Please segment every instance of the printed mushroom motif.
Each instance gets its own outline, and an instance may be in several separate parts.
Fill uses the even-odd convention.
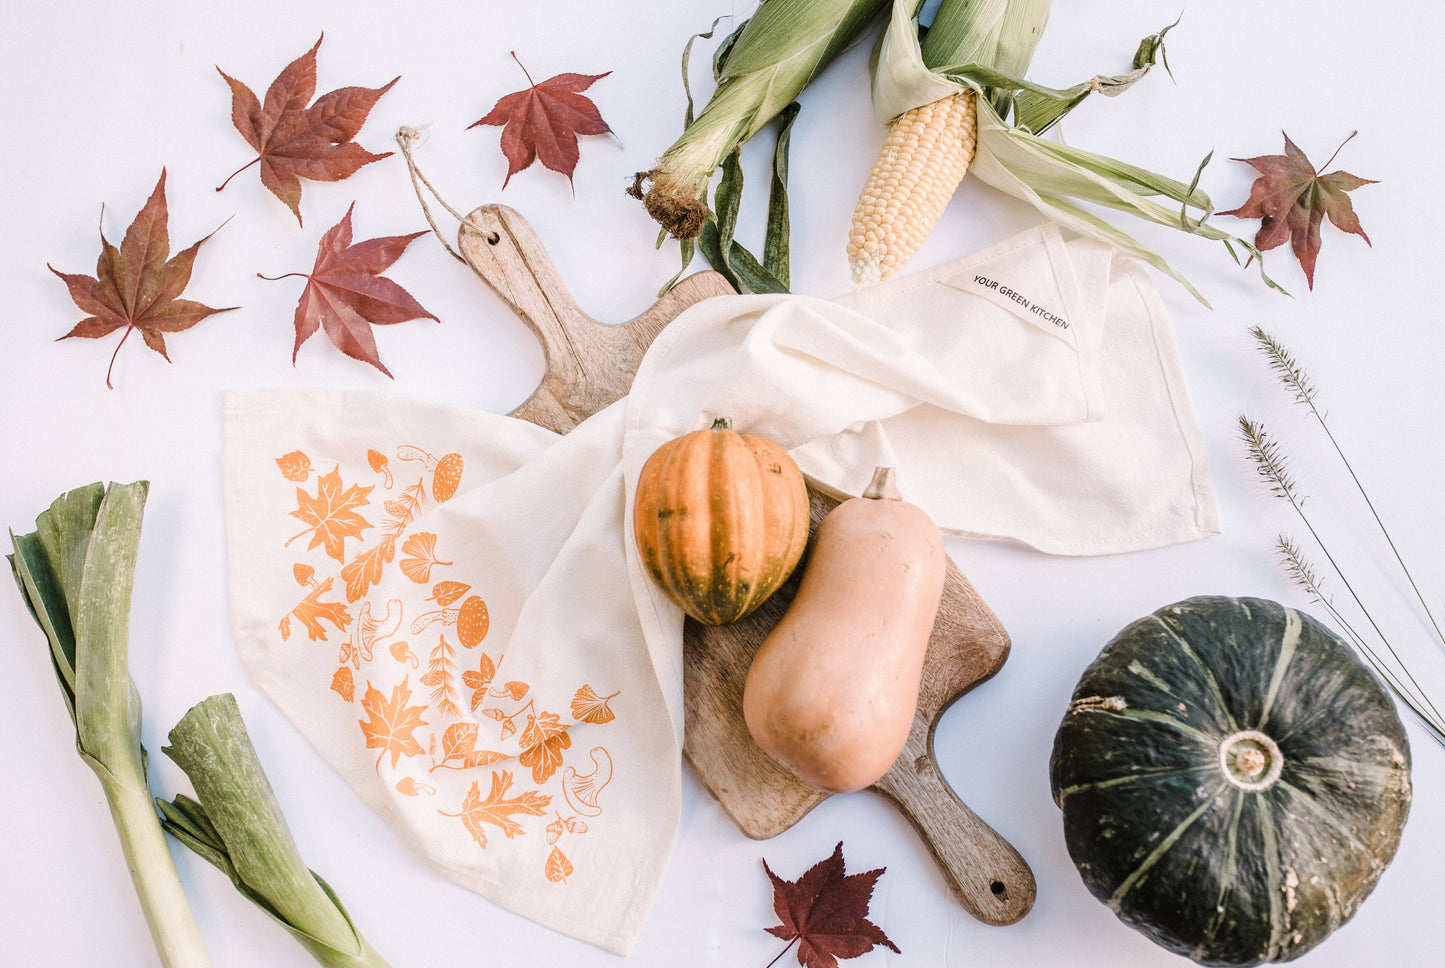
[[[389,650],[392,656],[399,662],[407,663],[414,669],[419,667],[419,658],[410,650],[408,641],[402,640],[398,640],[390,645]]]
[[[402,460],[410,460],[421,461],[426,469],[433,473],[432,492],[434,499],[440,502],[445,502],[455,495],[459,486],[464,464],[462,456],[456,453],[448,453],[439,460],[429,453],[417,447],[409,445],[403,445],[397,448],[397,457]]]
[[[383,482],[383,489],[390,490],[393,486],[393,479],[388,464],[387,456],[375,449],[368,449],[367,456],[369,465],[373,471],[384,475]]]
[[[419,634],[430,624],[439,621],[446,625],[456,625],[458,639],[465,648],[476,648],[486,636],[489,629],[489,613],[485,602],[479,595],[467,596],[457,609],[446,608],[422,614],[410,626],[412,634]]]
[[[402,602],[398,599],[388,600],[385,617],[379,620],[372,615],[370,600],[363,600],[359,608],[351,639],[342,643],[339,661],[343,663],[350,661],[355,668],[359,668],[362,661],[371,661],[375,642],[379,639],[387,638],[397,633],[402,621]],[[396,611],[396,618],[392,619],[392,611]]]
[[[604,747],[592,747],[589,752],[594,764],[594,770],[587,774],[579,774],[571,765],[564,768],[562,783],[564,795],[568,803],[577,813],[594,818],[603,812],[597,801],[598,794],[611,780],[613,773],[613,761]]]

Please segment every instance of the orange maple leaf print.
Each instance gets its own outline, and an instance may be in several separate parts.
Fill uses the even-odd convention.
[[[404,556],[400,564],[403,573],[415,583],[423,584],[429,581],[431,569],[435,566],[450,566],[454,562],[439,560],[435,553],[437,534],[426,532],[419,532],[408,537],[401,548]]]
[[[307,480],[311,470],[311,463],[309,458],[304,452],[297,450],[284,455],[275,461],[286,480],[299,483]]]
[[[339,631],[346,631],[352,618],[344,603],[323,601],[321,597],[331,589],[334,580],[329,576],[323,582],[317,583],[308,576],[307,582],[313,587],[306,597],[282,619],[278,627],[284,642],[290,637],[290,620],[293,616],[301,621],[312,641],[326,641],[328,636],[321,622],[328,621]],[[297,578],[302,574],[298,570]]]
[[[393,770],[401,758],[422,754],[424,750],[412,733],[415,729],[428,723],[421,718],[428,706],[407,706],[412,694],[407,677],[393,689],[389,700],[369,682],[361,705],[369,718],[358,722],[365,736],[367,749],[378,748],[382,751],[375,765],[379,773],[381,761],[390,753]]]
[[[520,743],[523,749],[519,757],[520,764],[531,768],[534,781],[540,784],[545,783],[562,764],[563,750],[570,748],[571,742],[567,725],[561,724],[557,714],[544,712],[538,715],[529,715],[527,727],[523,731]]]
[[[477,782],[473,781],[458,814],[437,810],[441,816],[460,817],[475,842],[484,849],[488,846],[483,824],[488,823],[500,828],[508,839],[525,832],[524,828],[512,818],[512,814],[543,815],[552,798],[537,791],[527,791],[509,800],[506,795],[514,780],[510,771],[502,770],[492,772],[490,793],[483,799]]]
[[[615,714],[611,709],[609,703],[619,692],[603,697],[599,696],[592,686],[584,684],[576,693],[571,703],[571,713],[575,719],[594,724],[603,724],[615,720]]]
[[[323,544],[327,554],[339,562],[345,562],[344,542],[348,538],[360,538],[361,532],[373,526],[354,509],[370,503],[369,495],[374,486],[353,485],[346,489],[341,480],[338,467],[328,474],[317,476],[317,494],[313,497],[300,487],[296,489],[298,508],[290,514],[306,523],[310,526],[287,541],[286,545],[308,533],[312,535],[307,551]]]
[[[574,871],[572,864],[559,848],[553,847],[545,863],[544,872],[548,880],[554,883],[564,882]]]

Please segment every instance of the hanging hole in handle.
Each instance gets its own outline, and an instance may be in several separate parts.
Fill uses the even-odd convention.
[[[500,241],[501,237],[499,233],[494,230],[486,236],[486,240],[489,245],[496,246]]]
[[[1006,892],[1007,889],[1005,884],[1000,881],[996,880],[991,883],[990,888],[991,892],[996,896],[1003,896]]]

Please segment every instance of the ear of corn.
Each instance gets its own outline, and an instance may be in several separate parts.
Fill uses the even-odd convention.
[[[734,149],[749,140],[796,98],[806,85],[856,40],[889,0],[768,0],[760,5],[746,25],[726,44],[716,70],[718,85],[709,101],[650,172],[640,173],[638,191],[649,213],[673,236],[683,240],[697,237],[707,219],[706,186],[713,173]],[[644,195],[639,185],[646,180],[652,183]]]
[[[853,281],[858,285],[876,282],[895,274],[917,252],[962,179],[974,154],[976,123],[976,94],[970,90],[950,95],[909,110],[894,121],[856,207],[847,249]]]
[[[1116,160],[1038,137],[1093,92],[1116,96],[1144,76],[1160,56],[1165,29],[1139,43],[1130,72],[1118,75],[1100,75],[1065,90],[1048,88],[1023,78],[1047,18],[1050,0],[944,0],[922,46],[918,41],[916,21],[920,0],[895,0],[888,27],[875,57],[872,93],[875,111],[884,123],[903,123],[911,111],[940,98],[966,91],[977,91],[977,125],[970,171],[989,185],[1033,204],[1042,214],[1082,234],[1105,241],[1145,261],[1179,281],[1203,303],[1203,297],[1166,260],[1108,222],[1076,204],[1082,200],[1224,243],[1238,263],[1238,249],[1257,259],[1259,251],[1248,242],[1205,224],[1213,205],[1199,188]],[[934,197],[925,205],[890,197],[880,204],[865,187],[849,237],[849,256],[855,282],[860,284],[895,273],[916,252],[946,204]],[[934,181],[912,172],[878,175],[884,185],[919,186],[938,191]],[[898,160],[885,149],[878,166],[893,168]],[[922,212],[906,225],[890,212]],[[879,255],[861,251],[860,239],[871,243]],[[930,163],[919,154],[909,164]],[[1264,275],[1267,286],[1280,288]]]

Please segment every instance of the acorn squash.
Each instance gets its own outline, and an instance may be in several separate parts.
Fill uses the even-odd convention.
[[[1205,965],[1244,965],[1291,960],[1314,947],[1354,914],[1395,854],[1411,800],[1409,746],[1391,698],[1346,642],[1309,616],[1265,600],[1199,596],[1164,608],[1120,631],[1085,671],[1056,735],[1050,764],[1052,796],[1061,808],[1068,850],[1088,889],[1122,919],[1157,943]]]
[[[760,435],[736,433],[727,418],[718,418],[710,427],[667,441],[648,458],[639,475],[634,498],[633,535],[642,564],[654,581],[690,616],[709,625],[729,624],[751,612],[783,584],[800,560],[809,535],[810,505],[802,472],[781,445]]]

